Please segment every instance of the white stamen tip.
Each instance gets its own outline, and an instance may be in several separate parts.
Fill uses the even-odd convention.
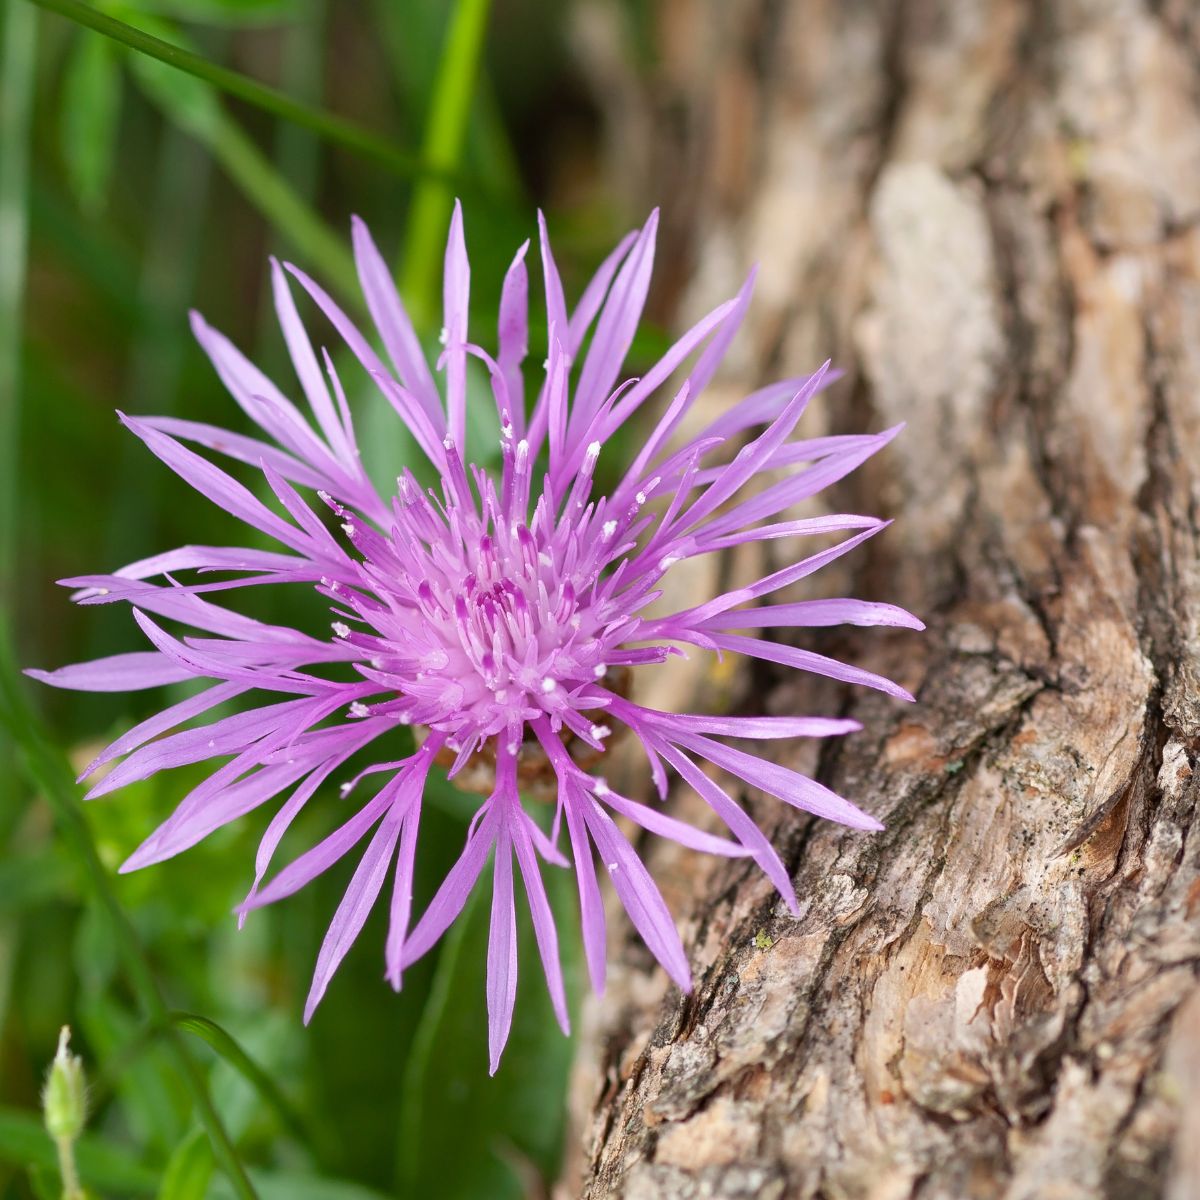
[[[353,538],[355,531],[353,523],[348,521],[343,523],[341,527],[347,536]]]
[[[545,678],[541,684],[541,690],[547,694],[552,693],[558,686],[557,680],[550,678]]]
[[[615,533],[617,527],[617,523],[614,519],[604,523],[602,530],[602,535],[605,540],[610,540]]]
[[[611,790],[607,784],[606,780],[602,778],[595,778],[593,785],[593,791],[595,795],[603,797],[611,794]]]
[[[593,669],[593,674],[595,678],[600,679],[604,677],[607,672],[607,665],[603,664],[597,664]]]
[[[592,441],[587,448],[587,453],[588,457],[593,459],[598,458],[601,448],[601,443],[598,441]]]
[[[344,782],[339,787],[339,796],[344,799],[349,795],[353,788],[353,783],[349,782]]]
[[[318,490],[318,497],[327,504],[331,502],[331,496],[329,492],[324,490]]]
[[[438,340],[441,345],[446,346],[449,340],[449,330],[444,326],[439,330]]]
[[[590,731],[593,738],[597,740],[601,740],[611,735],[611,730],[608,726],[600,724],[596,724],[592,726]]]
[[[350,715],[358,718],[369,716],[369,710],[366,705],[357,701],[351,704],[349,708]]]
[[[641,506],[645,504],[647,498],[645,492],[640,491],[635,495],[635,500],[638,506]]]
[[[333,631],[338,638],[347,638],[350,634],[350,628],[345,624],[341,622],[333,622],[332,627]]]

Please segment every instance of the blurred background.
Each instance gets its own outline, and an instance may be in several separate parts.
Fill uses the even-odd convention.
[[[179,482],[120,427],[113,412],[175,414],[244,431],[246,423],[188,333],[187,310],[197,308],[286,388],[294,389],[268,292],[268,255],[302,264],[355,311],[348,218],[361,214],[395,267],[424,335],[436,350],[442,247],[452,194],[464,197],[476,339],[490,346],[502,273],[543,206],[570,294],[631,223],[643,220],[630,182],[613,169],[596,95],[604,79],[579,67],[574,6],[544,0],[143,0],[86,5],[3,0],[0,88],[0,582],[17,666],[53,666],[141,647],[127,610],[74,609],[55,579],[116,566],[183,543],[237,541],[234,522]],[[74,806],[72,774],[117,733],[164,704],[170,694],[91,695],[24,687],[18,696],[9,680],[6,704],[28,728],[22,754],[4,741],[0,818],[0,1197],[59,1196],[52,1143],[41,1130],[38,1094],[62,1024],[69,1024],[91,1080],[91,1114],[79,1161],[91,1195],[196,1197],[240,1194],[214,1162],[197,1097],[207,1094],[260,1195],[298,1200],[384,1196],[488,1197],[545,1194],[560,1170],[571,1045],[556,1029],[536,967],[525,966],[513,1038],[498,1076],[486,1076],[483,979],[486,912],[475,908],[395,996],[382,982],[383,922],[371,920],[307,1030],[300,1016],[318,946],[349,872],[341,869],[237,930],[231,911],[247,890],[262,820],[245,820],[167,866],[120,878],[114,870],[194,781],[185,768],[84,808],[84,824],[65,837],[52,804]],[[389,154],[360,151],[161,63],[125,43],[141,30],[370,132]],[[356,420],[373,469],[390,478],[412,450],[390,410],[357,379]],[[462,844],[463,816],[449,804],[431,810],[422,828],[425,891]],[[624,69],[637,73],[652,5],[629,0],[621,8]],[[572,895],[560,889],[565,965],[578,996]],[[314,803],[296,840],[311,845],[338,819]],[[126,27],[116,39],[84,26],[97,11]],[[658,284],[651,311],[663,313],[679,263]],[[98,898],[87,843],[95,846],[110,895]],[[36,783],[18,769],[34,744]],[[161,1002],[147,988],[143,966],[160,982]],[[659,340],[651,330],[634,353],[647,355]]]

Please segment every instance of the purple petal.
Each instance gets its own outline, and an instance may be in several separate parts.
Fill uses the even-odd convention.
[[[513,891],[512,856],[509,822],[501,819],[497,833],[493,880],[493,890],[487,959],[487,978],[486,983],[489,1041],[489,1074],[494,1075],[510,1032],[515,1000],[518,969],[515,908]]]
[[[582,808],[589,802],[589,798],[575,788],[566,796],[564,804],[579,895],[581,919],[584,947],[593,989],[597,995],[602,995],[605,989],[606,967],[606,921],[597,879],[591,845],[586,829]]]
[[[553,916],[534,850],[530,827],[535,823],[519,808],[519,800],[515,805],[511,825],[511,838],[529,902],[532,921],[549,993],[558,1022],[565,1035],[570,1032],[565,991],[559,955],[557,934]]]
[[[445,418],[439,393],[418,338],[400,297],[392,276],[376,246],[365,223],[359,217],[352,217],[353,246],[360,281],[370,314],[402,383],[419,402],[438,433],[444,430]]]
[[[686,782],[690,784],[748,850],[758,865],[773,883],[794,915],[799,915],[799,906],[789,874],[774,847],[750,816],[715,781],[711,779],[684,753],[665,741],[658,748]]]
[[[633,801],[610,791],[597,791],[596,796],[604,804],[650,832],[673,841],[690,849],[723,857],[746,857],[750,852],[741,845],[724,838],[710,834],[669,816],[650,806]]]
[[[121,654],[50,670],[31,668],[25,670],[25,674],[51,686],[64,689],[99,692],[117,692],[150,688],[183,681],[194,677],[196,672],[156,651]]]
[[[466,435],[466,356],[463,348],[467,338],[470,273],[465,243],[461,205],[456,199],[452,216],[445,257],[444,276],[444,325],[446,333],[446,396],[449,437],[458,448],[464,447]]]
[[[632,922],[647,946],[681,989],[687,993],[691,990],[690,968],[673,921],[659,890],[635,852],[613,821],[597,802],[589,797],[583,807],[584,818],[619,897]]]
[[[209,687],[196,695],[158,712],[135,726],[106,747],[82,772],[77,781],[81,782],[101,766],[135,749],[143,743],[216,706],[244,694],[249,689],[242,684],[220,683]]]
[[[304,1012],[304,1023],[309,1022],[334,973],[360,932],[381,890],[399,834],[402,816],[393,810],[384,820],[369,844],[335,913],[320,950]]]
[[[749,784],[805,811],[856,828],[876,831],[884,828],[881,823],[824,786],[797,772],[700,735],[678,734],[674,740]]]
[[[500,302],[498,324],[498,365],[505,380],[513,411],[509,415],[513,423],[516,436],[522,436],[525,428],[524,384],[521,367],[528,351],[528,273],[524,261],[529,245],[528,239],[519,249],[505,276]]]
[[[402,977],[402,956],[412,908],[415,855],[421,807],[421,796],[417,794],[405,816],[397,860],[385,954],[387,979],[396,990],[400,989]]]
[[[462,854],[448,873],[405,945],[401,958],[402,967],[408,967],[432,947],[461,912],[486,862],[493,843],[498,822],[494,805],[487,805],[481,820],[471,833]]]
[[[765,640],[734,634],[713,634],[711,639],[718,647],[753,657],[821,675],[848,683],[870,687],[911,703],[914,699],[907,690],[882,676],[817,653]]]
[[[639,323],[648,290],[658,221],[658,210],[654,210],[617,276],[600,315],[595,333],[581,371],[572,413],[571,438],[577,441],[580,431],[588,427],[594,415],[615,384]]]
[[[729,611],[714,615],[703,623],[706,629],[764,628],[789,627],[820,627],[847,624],[859,626],[888,626],[922,630],[926,627],[920,619],[903,609],[890,604],[849,599],[823,599]]]

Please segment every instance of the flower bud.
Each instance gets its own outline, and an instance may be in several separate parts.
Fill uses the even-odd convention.
[[[83,1131],[86,1118],[86,1083],[82,1060],[69,1052],[70,1027],[66,1026],[61,1029],[57,1052],[49,1071],[43,1093],[43,1110],[46,1129],[55,1142],[76,1140]]]

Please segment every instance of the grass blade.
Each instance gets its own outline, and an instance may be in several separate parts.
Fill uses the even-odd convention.
[[[406,231],[401,290],[419,328],[430,329],[435,322],[438,275],[453,198],[447,179],[453,179],[460,165],[479,67],[491,0],[458,0],[449,26],[432,97],[424,141],[424,156],[434,169],[419,182],[414,194]]]
[[[275,115],[311,130],[323,138],[370,159],[391,172],[406,178],[437,176],[449,181],[450,176],[435,166],[421,161],[382,138],[349,121],[299,101],[275,89],[99,11],[81,0],[29,0],[117,42],[136,52],[203,81],[215,88]]]
[[[256,1090],[264,1102],[275,1111],[281,1122],[301,1144],[312,1145],[318,1140],[316,1131],[308,1127],[304,1119],[292,1105],[271,1076],[251,1057],[235,1039],[216,1022],[199,1015],[182,1012],[171,1012],[168,1019],[174,1028],[193,1034],[206,1043]]]

